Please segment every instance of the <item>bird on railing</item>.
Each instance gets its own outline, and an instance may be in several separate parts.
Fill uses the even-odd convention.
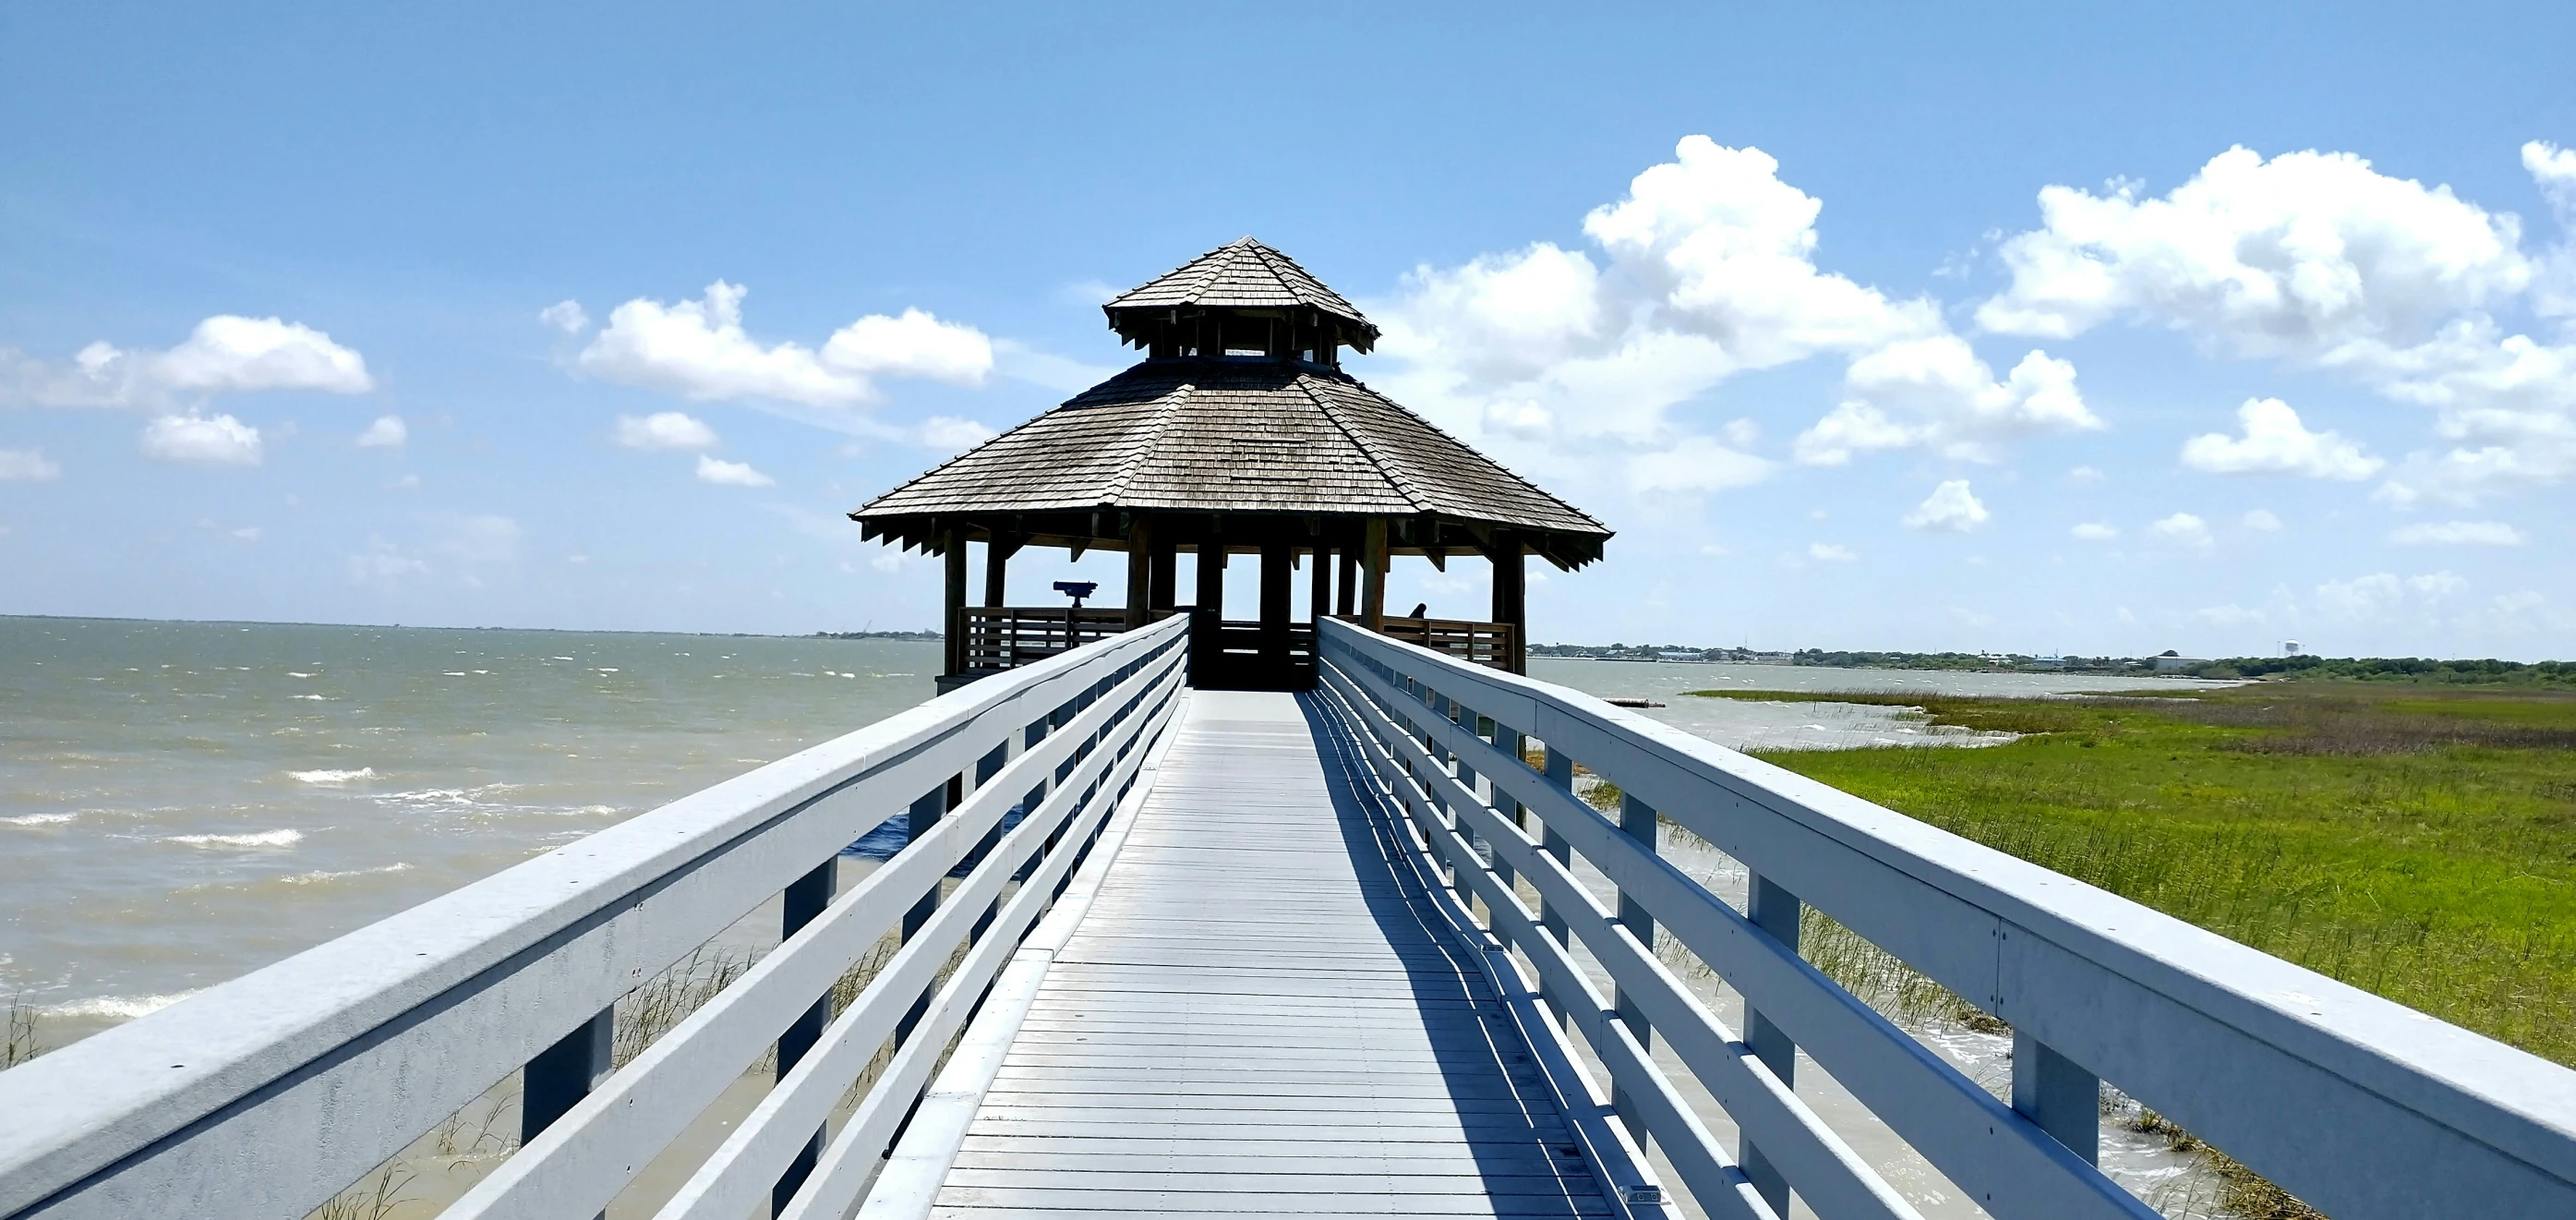
[[[1417,619],[1427,618],[1427,601],[1416,605],[1406,617]]]

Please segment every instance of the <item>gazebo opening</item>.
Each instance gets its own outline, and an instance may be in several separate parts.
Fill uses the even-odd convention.
[[[849,515],[865,533],[945,558],[946,689],[1178,613],[1194,614],[1192,684],[1203,687],[1302,689],[1313,684],[1314,623],[1329,616],[1515,673],[1526,670],[1525,557],[1535,555],[1568,572],[1600,557],[1611,530],[1340,371],[1341,348],[1369,352],[1380,332],[1354,307],[1284,255],[1246,236],[1110,301],[1103,307],[1112,331],[1147,357],[1106,382],[882,495]],[[1028,545],[1127,554],[1123,607],[1005,606],[1005,565]],[[1395,555],[1420,555],[1444,571],[1450,558],[1484,558],[1493,564],[1491,612],[1482,620],[1387,615],[1387,565]],[[1256,605],[1227,607],[1223,574],[1230,562],[1259,565]],[[982,604],[970,604],[970,543],[984,543]],[[1196,556],[1191,601],[1179,602],[1177,555]],[[1311,565],[1308,606],[1293,606],[1294,568]]]

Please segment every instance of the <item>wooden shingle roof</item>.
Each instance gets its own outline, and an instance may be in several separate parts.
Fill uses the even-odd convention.
[[[1102,308],[1115,320],[1121,312],[1188,308],[1285,310],[1310,309],[1351,323],[1358,350],[1367,351],[1381,333],[1357,308],[1282,253],[1247,236],[1209,252],[1106,303]]]
[[[1332,367],[1298,360],[1151,359],[888,492],[850,515],[874,535],[924,541],[933,519],[994,521],[1013,514],[1059,514],[1107,510],[1443,519],[1478,529],[1498,526],[1552,539],[1544,552],[1568,564],[1597,558],[1610,529]]]

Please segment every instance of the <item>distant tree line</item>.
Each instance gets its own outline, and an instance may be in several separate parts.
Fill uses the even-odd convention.
[[[2428,683],[2551,686],[2576,685],[2576,662],[2548,661],[2528,663],[2492,659],[2366,658],[2330,658],[2302,655],[2219,659],[2186,667],[2182,672],[2209,678],[2254,678],[2331,679]]]
[[[873,639],[919,641],[938,641],[944,638],[942,632],[925,630],[894,631],[869,631],[851,632],[815,632],[811,638],[820,638],[846,640]]]

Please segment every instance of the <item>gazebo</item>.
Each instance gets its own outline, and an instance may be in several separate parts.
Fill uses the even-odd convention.
[[[1536,555],[1568,572],[1600,558],[1610,529],[1340,371],[1340,348],[1369,352],[1380,332],[1352,305],[1281,253],[1246,236],[1104,304],[1110,328],[1147,357],[1113,378],[881,495],[849,515],[865,534],[944,556],[947,651],[943,689],[1182,611],[1195,614],[1193,680],[1196,685],[1296,689],[1311,683],[1314,623],[1329,615],[1516,673],[1526,670],[1525,556]],[[1004,605],[1006,562],[1030,545],[1127,553],[1123,608],[1012,607]],[[1383,598],[1392,555],[1420,555],[1444,571],[1448,559],[1483,556],[1494,564],[1489,620],[1388,617]],[[1238,555],[1260,563],[1257,617],[1225,618],[1223,566]],[[1176,556],[1196,555],[1195,600],[1176,603]],[[984,544],[983,605],[969,605],[969,544]],[[1293,572],[1308,567],[1310,606],[1302,623],[1293,606]]]

